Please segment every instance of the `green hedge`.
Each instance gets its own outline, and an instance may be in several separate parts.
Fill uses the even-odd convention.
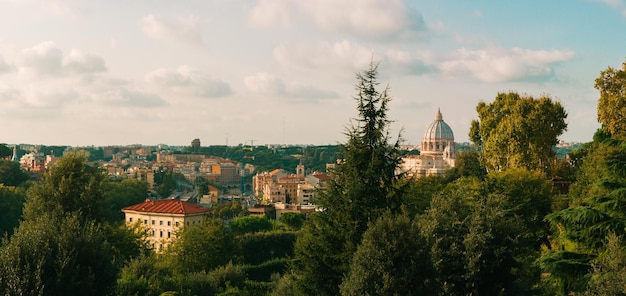
[[[247,274],[249,280],[258,281],[262,281],[267,282],[271,281],[271,275],[275,273],[283,274],[287,268],[288,262],[288,258],[276,258],[258,265],[246,265],[242,266],[242,270]]]
[[[242,256],[242,264],[247,265],[257,265],[275,258],[279,258],[292,257],[294,253],[294,246],[298,232],[288,231],[273,231],[267,232],[249,233],[235,237],[235,241],[241,252]]]

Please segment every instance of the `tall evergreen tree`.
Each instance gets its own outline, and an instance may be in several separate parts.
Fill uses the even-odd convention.
[[[326,190],[320,195],[319,204],[324,210],[311,218],[305,227],[301,236],[296,243],[296,264],[295,269],[299,288],[306,294],[335,295],[339,294],[339,286],[349,267],[349,262],[370,222],[374,222],[381,213],[387,209],[398,211],[401,201],[401,189],[397,187],[400,176],[395,171],[401,159],[398,149],[400,137],[393,144],[389,143],[389,127],[390,121],[387,117],[388,105],[391,99],[388,93],[388,87],[378,91],[378,63],[371,63],[368,69],[356,75],[357,80],[356,87],[357,94],[355,98],[359,115],[345,133],[349,140],[341,147],[340,162],[331,172],[332,177]]]
[[[592,259],[603,252],[607,248],[606,239],[609,233],[621,238],[626,237],[626,137],[624,116],[626,101],[624,94],[626,87],[626,62],[622,71],[611,68],[601,72],[600,77],[596,79],[595,87],[601,92],[598,102],[598,119],[603,128],[594,134],[594,141],[584,146],[583,155],[576,163],[578,167],[577,182],[572,189],[570,207],[549,215],[545,218],[557,229],[553,249],[545,254],[540,262],[545,271],[552,274],[551,279],[556,282],[560,293],[565,296],[572,291],[584,289],[585,280],[592,270]]]

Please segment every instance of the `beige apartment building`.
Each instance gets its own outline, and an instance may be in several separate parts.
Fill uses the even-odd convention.
[[[145,228],[148,234],[148,241],[155,251],[160,251],[168,247],[172,240],[176,238],[177,231],[184,226],[200,224],[210,210],[195,204],[175,199],[157,199],[159,200],[146,199],[144,202],[121,209],[125,214],[125,220],[127,224],[141,223]]]

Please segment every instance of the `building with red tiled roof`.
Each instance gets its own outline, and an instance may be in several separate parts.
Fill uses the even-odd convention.
[[[169,243],[176,237],[176,233],[182,226],[200,224],[210,210],[199,205],[175,199],[157,199],[159,200],[146,199],[144,202],[123,208],[122,210],[125,214],[125,219],[127,224],[141,223],[148,233],[148,241],[155,250],[161,250],[168,247]]]
[[[316,172],[312,174],[305,177],[305,181],[310,184],[311,184],[315,187],[320,189],[324,189],[326,187],[326,183],[330,177],[329,175],[322,173],[320,173]]]

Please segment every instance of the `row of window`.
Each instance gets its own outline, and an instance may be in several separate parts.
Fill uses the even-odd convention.
[[[146,219],[143,220],[144,225],[146,225],[148,224],[148,220]],[[196,221],[198,220],[194,221],[193,220],[193,224],[200,224],[200,221]],[[165,221],[167,222],[167,226],[171,226],[171,221]],[[129,220],[130,223],[132,223],[134,218],[130,217]],[[159,225],[163,226],[163,222],[161,219],[159,222]],[[176,221],[175,224],[176,227],[178,227],[180,222]],[[151,224],[154,225],[156,220],[151,220]],[[186,224],[189,225],[190,225],[190,221],[187,221]]]
[[[159,230],[159,237],[163,238],[163,230]],[[167,231],[167,238],[171,238],[171,232],[169,231]],[[156,234],[155,230],[152,230],[152,235],[153,237],[157,235]]]
[[[144,219],[143,222],[146,226],[148,224],[148,220],[146,219]],[[171,221],[165,221],[167,222],[167,226],[171,226]],[[130,223],[132,223],[134,218],[130,217],[129,220]],[[159,222],[159,225],[163,226],[163,222],[161,219]],[[151,224],[154,225],[155,225],[155,220],[151,220]],[[175,222],[175,226],[179,226],[179,222]]]

